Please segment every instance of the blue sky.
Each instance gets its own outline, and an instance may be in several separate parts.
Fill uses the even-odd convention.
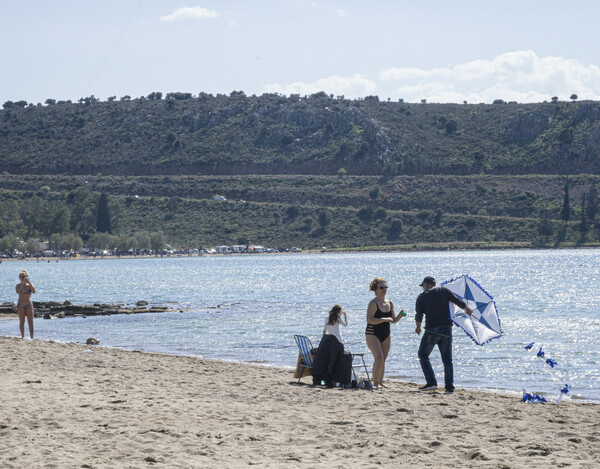
[[[581,99],[600,99],[600,58],[597,24],[600,13],[600,1],[592,0],[461,0],[315,1],[293,0],[188,0],[107,0],[95,2],[78,0],[0,0],[0,40],[3,45],[0,74],[0,104],[9,99],[43,103],[47,98],[76,100],[91,94],[103,100],[110,96],[142,96],[153,92],[228,93],[237,89],[253,95],[268,92],[309,94],[318,91],[354,98],[370,95],[413,102],[491,102],[495,99],[537,103],[555,96],[566,101],[573,92]]]

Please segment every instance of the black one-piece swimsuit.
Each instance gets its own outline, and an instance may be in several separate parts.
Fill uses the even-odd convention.
[[[390,322],[385,322],[375,325],[371,324],[367,324],[365,335],[374,335],[378,338],[381,343],[385,341],[389,337],[390,333]],[[374,317],[379,319],[383,318],[392,317],[392,311],[386,312],[381,311],[377,303],[376,302],[377,309],[376,314],[375,312]]]

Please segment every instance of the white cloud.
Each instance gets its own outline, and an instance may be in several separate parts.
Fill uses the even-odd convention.
[[[359,74],[349,76],[341,76],[337,75],[323,78],[311,83],[297,82],[283,85],[279,84],[269,84],[264,86],[264,91],[285,94],[285,95],[294,94],[307,95],[321,91],[331,94],[338,95],[343,95],[348,98],[354,98],[372,94],[376,91],[377,86],[374,82]]]
[[[410,67],[402,68],[391,68],[381,72],[379,78],[385,88],[391,86],[394,95],[407,101],[416,102],[423,98],[431,102],[491,102],[495,99],[523,102],[541,102],[557,95],[561,100],[567,100],[572,93],[576,93],[580,99],[600,99],[600,67],[593,65],[585,65],[576,60],[559,57],[539,57],[532,51],[515,51],[502,54],[490,60],[476,60],[452,67],[424,69]]]
[[[341,18],[345,18],[347,15],[346,11],[342,9],[330,9],[330,12],[337,16]]]
[[[172,22],[193,19],[203,19],[216,18],[220,15],[217,11],[198,6],[192,7],[183,7],[178,9],[169,15],[160,17],[160,20],[166,22]]]
[[[450,67],[426,69],[411,67],[386,69],[379,74],[377,81],[360,74],[345,76],[334,75],[311,82],[297,82],[285,84],[268,84],[262,88],[267,92],[307,95],[321,91],[331,94],[355,98],[378,93],[381,99],[388,97],[395,99],[401,98],[408,102],[418,102],[423,98],[429,102],[450,103],[481,103],[491,103],[497,99],[524,103],[548,101],[554,96],[567,101],[572,93],[577,94],[579,99],[600,100],[600,68],[596,65],[586,65],[576,60],[560,57],[539,57],[532,51],[515,51],[502,54],[490,60],[477,60]]]
[[[310,6],[311,7],[317,7],[319,6],[317,2],[311,1],[300,0],[296,0],[294,3],[295,6],[300,7]]]

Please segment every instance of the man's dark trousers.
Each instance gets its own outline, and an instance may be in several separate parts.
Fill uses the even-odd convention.
[[[425,330],[418,351],[418,355],[427,385],[432,385],[437,386],[437,382],[429,357],[435,345],[438,345],[444,366],[445,384],[446,391],[454,391],[453,378],[452,345],[452,326],[445,326]]]

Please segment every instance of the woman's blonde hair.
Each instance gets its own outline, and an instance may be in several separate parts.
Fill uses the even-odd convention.
[[[377,290],[377,286],[381,283],[386,283],[387,285],[387,281],[386,280],[382,278],[376,277],[370,282],[369,289],[371,291],[375,291]]]
[[[19,273],[19,277],[24,276],[24,277],[28,277],[29,274],[28,273],[26,270],[23,270]]]

